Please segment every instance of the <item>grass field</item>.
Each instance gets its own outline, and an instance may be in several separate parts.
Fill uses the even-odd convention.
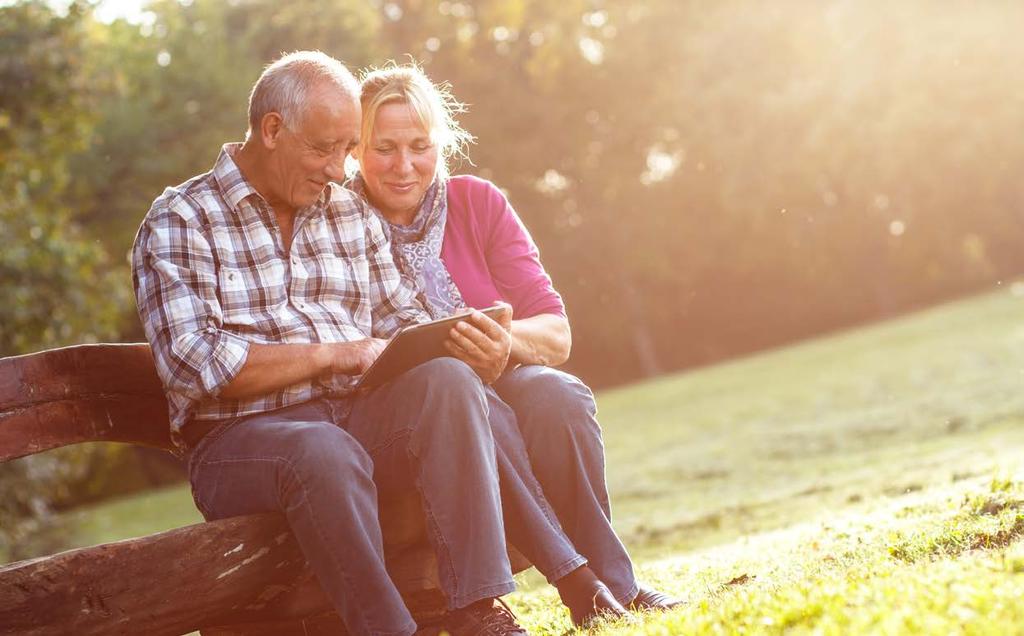
[[[599,394],[616,524],[644,580],[688,600],[687,606],[669,614],[644,616],[637,622],[600,624],[595,633],[938,633],[997,634],[1024,633],[1024,428],[1024,286],[1018,284],[994,294],[947,305],[894,321],[712,367]],[[198,520],[185,487],[76,512],[65,519],[66,532],[79,545],[155,531]],[[510,601],[526,627],[536,634],[561,634],[571,627],[552,590],[535,574],[525,574]]]

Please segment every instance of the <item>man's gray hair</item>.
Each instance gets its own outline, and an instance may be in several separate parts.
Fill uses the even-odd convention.
[[[309,92],[325,83],[334,84],[348,95],[359,96],[359,85],[351,72],[338,60],[320,51],[298,51],[284,55],[269,65],[263,72],[252,89],[249,101],[249,130],[251,135],[259,130],[260,123],[267,114],[273,112],[280,114],[286,126],[293,127],[301,122],[309,106]]]

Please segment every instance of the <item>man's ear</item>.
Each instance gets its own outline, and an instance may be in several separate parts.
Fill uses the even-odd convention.
[[[264,115],[260,123],[260,135],[264,146],[268,149],[274,149],[279,141],[279,137],[284,129],[284,123],[280,114],[276,112],[271,112]]]

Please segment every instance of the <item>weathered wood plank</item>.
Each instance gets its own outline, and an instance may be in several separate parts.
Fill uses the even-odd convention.
[[[54,556],[15,563],[0,568],[0,626],[14,633],[32,635],[70,634],[181,634],[207,626],[293,620],[330,611],[329,603],[310,572],[281,515],[269,514],[243,517],[198,524],[145,537],[65,552]],[[443,597],[437,587],[436,561],[425,543],[389,553],[388,568],[412,612],[419,617],[436,616],[443,610]]]
[[[98,398],[61,400],[38,404],[0,414],[0,462],[72,444],[90,441],[104,441],[134,443],[168,450],[173,446],[170,439],[166,402],[164,398],[127,398],[123,395]]]
[[[163,396],[149,346],[146,342],[125,344],[94,344],[73,346],[0,359],[0,411],[33,403],[112,394]]]
[[[11,564],[0,569],[0,625],[18,634],[107,634],[122,633],[181,634],[245,609],[262,609],[301,575],[306,563],[280,515],[262,515],[194,525],[146,537],[65,552],[54,556]]]
[[[0,359],[0,462],[66,445],[87,441],[121,441],[171,449],[167,407],[148,344],[109,345],[104,344],[70,347],[21,356]]]

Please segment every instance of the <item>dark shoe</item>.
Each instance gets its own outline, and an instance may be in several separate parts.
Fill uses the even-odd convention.
[[[669,596],[659,591],[644,587],[640,587],[637,595],[630,604],[630,609],[634,611],[661,611],[670,610],[685,604],[683,600]]]
[[[628,614],[627,610],[616,600],[608,588],[602,582],[597,582],[588,602],[585,606],[569,606],[570,614],[573,624],[577,627],[586,627],[599,618],[618,618]]]
[[[467,607],[458,609],[446,614],[439,624],[441,628],[448,631],[452,636],[527,636],[526,630],[520,626],[510,608],[500,599],[492,599],[477,602]]]

